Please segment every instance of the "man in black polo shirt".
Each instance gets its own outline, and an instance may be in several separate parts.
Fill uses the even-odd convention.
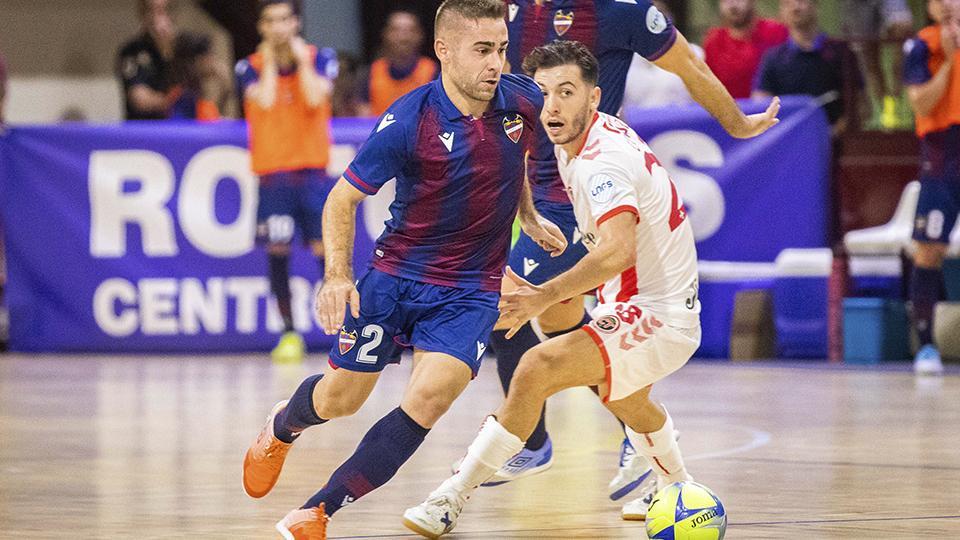
[[[834,133],[842,131],[846,123],[844,104],[846,90],[863,86],[856,58],[846,43],[829,37],[818,28],[816,5],[816,0],[780,0],[780,13],[789,30],[789,39],[783,44],[771,49],[764,55],[754,86],[753,97],[767,97],[775,95],[804,94],[815,96],[821,99]],[[845,82],[845,75],[852,75],[854,80]]]
[[[124,45],[119,52],[117,69],[123,85],[126,119],[133,120],[166,119],[169,115],[170,104],[167,93],[172,84],[170,69],[170,62],[173,56],[176,32],[169,9],[170,0],[140,0],[139,5],[142,27],[142,33]]]

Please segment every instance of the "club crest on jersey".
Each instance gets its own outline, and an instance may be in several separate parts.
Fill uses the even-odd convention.
[[[357,340],[357,334],[356,330],[348,332],[345,329],[341,328],[338,340],[338,345],[339,353],[343,355],[350,351],[354,346]]]
[[[557,10],[555,13],[553,23],[554,29],[558,37],[564,35],[569,30],[573,23],[574,17],[573,10],[566,13],[561,10]]]
[[[523,129],[523,118],[518,114],[512,119],[504,118],[502,122],[503,124],[503,129],[512,142],[517,143],[522,135]]]
[[[603,332],[609,333],[613,333],[620,327],[620,320],[615,316],[609,315],[600,318],[594,321],[594,325]]]

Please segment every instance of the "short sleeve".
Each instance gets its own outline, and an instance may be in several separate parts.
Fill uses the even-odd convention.
[[[614,48],[630,50],[651,61],[658,59],[670,49],[676,40],[677,31],[671,20],[667,17],[648,0],[637,0],[633,2],[613,2],[608,6],[611,13],[607,14],[609,29],[604,27],[605,39],[611,39]]]
[[[916,37],[906,41],[904,45],[904,67],[903,80],[905,84],[910,85],[924,84],[933,77],[928,64],[930,55],[929,48],[924,40]]]
[[[339,71],[339,64],[335,50],[328,48],[318,49],[315,59],[315,66],[318,74],[331,81],[337,78]]]
[[[258,73],[251,64],[248,59],[242,59],[235,65],[235,72],[237,84],[238,94],[242,98],[245,96],[247,89],[258,81],[259,77]]]
[[[559,181],[559,173],[553,144],[550,140],[543,125],[539,120],[539,113],[543,106],[543,96],[538,86],[536,92],[530,94],[531,101],[535,109],[534,121],[532,122],[533,136],[527,151],[527,175],[531,184],[546,186]]]
[[[343,175],[346,180],[358,190],[368,195],[376,194],[385,183],[398,175],[408,160],[409,150],[412,145],[413,129],[408,129],[408,125],[416,122],[416,118],[408,118],[403,115],[414,116],[411,112],[404,113],[398,110],[394,105],[378,121],[376,126],[358,152],[352,163],[347,167]]]
[[[639,204],[636,193],[626,174],[620,169],[608,166],[596,169],[580,187],[586,192],[582,194],[584,200],[588,201],[591,213],[596,222],[598,227],[604,222],[619,214],[628,212],[633,214],[639,218]]]

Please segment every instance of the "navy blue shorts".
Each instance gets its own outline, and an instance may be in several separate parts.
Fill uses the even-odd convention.
[[[538,212],[544,217],[560,227],[568,243],[566,250],[559,257],[552,257],[522,231],[509,256],[508,264],[515,273],[537,286],[571,268],[588,253],[581,240],[572,206],[568,204],[549,203],[541,202],[536,205]]]
[[[947,178],[927,176],[920,179],[921,187],[916,214],[913,239],[921,242],[948,243],[960,212],[960,178],[954,177]]]
[[[344,322],[330,356],[330,363],[336,367],[361,372],[380,372],[390,363],[399,363],[403,347],[413,347],[424,351],[444,353],[459,359],[469,366],[475,376],[480,366],[490,333],[499,315],[498,307],[499,293],[474,289],[463,289],[430,284],[391,275],[371,268],[359,281],[357,286],[361,301],[359,318],[354,318],[348,307]]]
[[[274,173],[260,176],[259,199],[257,213],[257,238],[261,243],[276,244],[290,244],[295,236],[295,230],[299,230],[305,242],[322,239],[322,211],[327,198],[336,180],[328,177],[324,171],[319,169],[303,169],[303,170]]]

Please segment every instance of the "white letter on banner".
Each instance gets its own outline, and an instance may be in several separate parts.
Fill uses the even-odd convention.
[[[235,146],[221,145],[203,149],[191,159],[184,171],[178,196],[178,219],[185,236],[197,248],[210,256],[225,258],[241,256],[251,251],[254,245],[255,211],[257,204],[258,185],[257,180],[250,170],[249,153],[244,149]],[[216,217],[216,188],[219,182],[227,179],[233,179],[240,187],[240,211],[234,222],[230,224],[221,224]]]
[[[178,323],[175,311],[178,285],[176,280],[171,278],[149,278],[139,280],[141,325],[144,335],[174,335],[178,333]]]
[[[256,332],[258,319],[258,306],[260,298],[267,296],[269,292],[269,283],[266,278],[256,277],[233,277],[226,280],[226,290],[228,295],[234,297],[236,302],[236,312],[235,323],[237,331],[244,334]]]
[[[713,236],[722,225],[725,215],[725,200],[723,192],[715,179],[708,175],[678,166],[678,161],[687,160],[692,166],[716,168],[721,167],[724,162],[723,150],[711,137],[699,132],[688,130],[677,130],[663,133],[653,138],[648,144],[670,173],[686,206],[696,241],[701,241]]]
[[[111,278],[101,283],[97,288],[93,297],[93,309],[95,320],[100,328],[107,334],[113,337],[125,337],[134,333],[138,325],[138,319],[136,310],[137,292],[133,285],[124,278]],[[117,313],[114,309],[114,303],[119,300],[124,307]]]
[[[88,178],[91,210],[90,252],[93,257],[123,257],[126,253],[126,224],[132,222],[137,224],[140,229],[144,254],[151,256],[172,256],[178,253],[172,216],[169,210],[164,206],[173,194],[174,186],[174,173],[171,163],[163,156],[154,152],[142,150],[122,150],[118,151],[96,151],[91,153]],[[136,191],[125,193],[123,187],[126,180],[136,180],[140,186]]]
[[[206,292],[202,282],[195,278],[187,278],[181,281],[179,304],[180,323],[183,333],[190,335],[199,334],[201,324],[208,334],[224,334],[226,327],[226,301],[223,278],[210,278],[206,284]]]

